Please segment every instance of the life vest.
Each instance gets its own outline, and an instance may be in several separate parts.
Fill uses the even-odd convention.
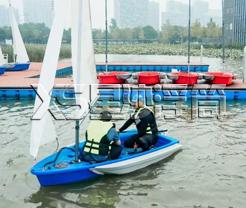
[[[84,148],[84,152],[86,153],[90,153],[98,155],[100,154],[100,148],[104,145],[108,145],[109,151],[110,149],[110,143],[101,145],[101,140],[105,140],[109,131],[114,125],[112,122],[105,122],[98,120],[94,120],[92,121],[91,121],[87,129],[86,134],[86,144]]]
[[[149,108],[146,106],[141,108],[140,108],[134,113],[133,117],[135,121],[135,124],[138,125],[139,123],[140,121],[141,123],[140,114],[141,112],[146,109],[150,111],[152,114],[153,112],[153,116],[154,114],[153,110]]]

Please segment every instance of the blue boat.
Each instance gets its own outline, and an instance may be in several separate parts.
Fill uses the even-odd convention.
[[[157,144],[153,148],[149,150],[144,152],[134,153],[130,153],[129,149],[124,148],[119,159],[113,160],[107,160],[102,162],[92,163],[84,161],[75,162],[76,153],[75,146],[74,146],[61,149],[58,153],[52,155],[43,160],[38,163],[32,168],[31,173],[37,176],[38,179],[41,186],[54,186],[67,184],[88,181],[107,174],[112,175],[121,175],[130,173],[146,167],[153,164],[158,162],[172,155],[181,149],[182,147],[179,141],[163,134],[159,134],[159,139]],[[126,139],[130,137],[134,134],[136,134],[136,130],[132,130],[120,134],[120,138],[123,144]],[[86,142],[82,142],[80,145],[81,152]]]
[[[5,73],[6,69],[4,66],[0,66],[0,75],[3,75]]]
[[[29,61],[28,63],[16,63],[4,65],[6,66],[6,71],[11,72],[24,71],[29,69],[30,65]]]

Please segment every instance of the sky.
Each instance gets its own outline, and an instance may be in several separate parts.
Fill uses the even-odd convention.
[[[91,0],[92,15],[93,25],[94,28],[103,28],[105,23],[104,22],[104,0]],[[221,9],[221,1],[223,0],[204,0],[209,2],[210,9]],[[109,9],[109,19],[113,18],[114,14],[113,4],[115,0],[108,0]],[[22,8],[22,0],[12,0],[14,7],[18,8]],[[162,11],[165,11],[165,5],[167,0],[152,0],[159,2]],[[8,0],[0,0],[0,5],[6,5],[8,4]],[[186,3],[187,3],[190,1],[188,0],[177,0]],[[193,0],[191,1],[195,1],[197,0]],[[44,1],[46,0],[42,0]]]

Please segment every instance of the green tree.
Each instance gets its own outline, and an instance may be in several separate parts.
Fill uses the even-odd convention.
[[[212,38],[217,38],[221,36],[221,28],[218,26],[217,26],[215,22],[214,23],[212,17],[207,25],[206,34],[207,37]]]
[[[32,23],[26,23],[21,25],[20,26],[20,30],[22,34],[24,41],[24,42],[29,43],[40,43],[42,44],[47,43],[48,37],[49,37],[50,29],[47,27],[46,27],[44,23],[40,23],[36,24]]]
[[[111,19],[111,23],[109,29],[111,31],[112,31],[118,28],[117,23],[115,19]]]
[[[104,39],[105,37],[105,31],[104,31],[100,29],[94,29],[93,32],[93,38],[96,39]]]
[[[143,27],[144,38],[150,40],[154,40],[158,38],[158,32],[151,26],[147,26]]]
[[[137,28],[133,28],[132,31],[132,38],[136,40],[142,40],[146,37],[144,37],[144,32],[142,28],[140,27],[135,27]]]
[[[63,36],[63,43],[71,43],[71,29],[67,29],[69,30],[65,30]]]
[[[174,26],[170,25],[169,21],[167,21],[165,25],[162,26],[162,30],[160,36],[160,38],[161,42],[173,44],[179,43],[183,42],[185,35],[187,32],[184,27],[178,26]]]
[[[204,30],[200,22],[198,21],[200,20],[196,20],[192,25],[191,27],[191,31],[192,41],[196,41],[201,42],[202,38],[204,34]]]

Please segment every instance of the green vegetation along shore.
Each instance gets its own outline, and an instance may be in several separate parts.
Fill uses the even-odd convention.
[[[109,45],[109,54],[117,54],[138,55],[168,55],[172,56],[174,55],[187,56],[187,45],[171,45],[154,43],[147,44],[137,44],[115,45]],[[45,51],[46,45],[34,44],[27,44],[26,46],[31,62],[42,62]],[[210,48],[205,48],[203,53],[204,57],[218,58],[222,57],[222,49]],[[226,58],[233,59],[243,59],[243,50],[237,49],[226,49]],[[71,46],[68,44],[63,44],[61,50],[60,55],[60,59],[66,59],[71,57]],[[8,54],[10,63],[13,59],[12,58],[13,51],[11,46],[3,46],[3,53]],[[105,45],[95,45],[95,54],[105,54]],[[200,50],[199,46],[193,46],[191,52],[191,56],[200,56]]]

